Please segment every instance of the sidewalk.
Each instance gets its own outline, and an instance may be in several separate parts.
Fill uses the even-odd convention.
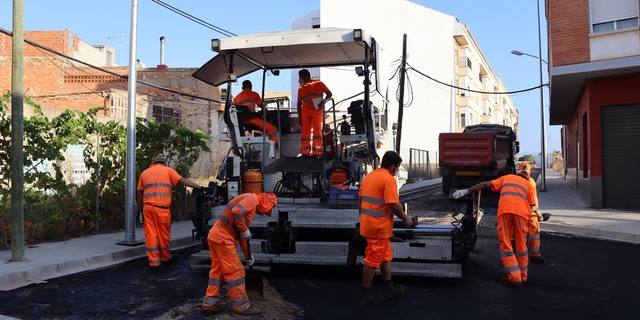
[[[41,283],[49,279],[90,270],[104,268],[146,256],[144,244],[136,246],[117,245],[124,240],[124,231],[119,233],[101,234],[54,243],[46,243],[25,248],[25,262],[11,262],[11,250],[0,251],[0,291],[7,291],[34,283]],[[551,213],[551,220],[541,223],[542,232],[557,233],[629,242],[640,243],[640,212],[632,212],[604,209],[600,210],[587,208],[584,202],[580,200],[579,196],[557,172],[549,169],[546,173],[546,191],[539,192],[541,211]],[[191,221],[173,222],[171,246],[174,250],[199,245],[200,241],[191,241],[191,231],[193,226]],[[418,181],[404,185],[400,190],[401,194],[426,186],[432,186],[440,183],[440,179]],[[142,240],[143,232],[139,227],[135,232],[135,240]]]
[[[25,248],[25,262],[11,262],[12,255],[11,250],[0,251],[0,291],[7,291],[34,283],[42,283],[49,279],[90,270],[99,269],[141,258],[146,257],[144,241],[139,245],[131,246],[117,244],[125,240],[125,234],[124,231],[116,233],[101,234],[71,239],[67,241],[51,243],[45,243]],[[201,241],[191,241],[191,231],[194,225],[190,221],[173,222],[172,229],[171,248],[175,250],[192,246],[199,245]],[[141,241],[143,237],[143,231],[140,227],[135,232],[135,240]]]

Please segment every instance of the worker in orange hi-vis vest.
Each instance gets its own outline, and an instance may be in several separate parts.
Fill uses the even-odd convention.
[[[456,190],[451,196],[457,199],[484,188],[490,188],[494,191],[500,191],[497,214],[497,234],[500,247],[500,253],[503,266],[507,274],[507,278],[501,279],[502,284],[519,287],[528,280],[528,253],[526,239],[528,231],[528,222],[532,211],[537,211],[535,193],[529,181],[529,176],[526,171],[522,171],[517,174],[508,174],[494,180],[481,182],[467,189]],[[515,251],[512,244],[512,235],[515,246]]]
[[[297,111],[301,127],[300,156],[305,157],[321,158],[323,153],[323,114],[325,102],[329,100],[332,96],[331,92],[323,82],[319,80],[312,80],[308,69],[303,69],[298,72],[300,85],[297,95]]]
[[[407,215],[400,204],[396,178],[402,159],[399,154],[394,151],[387,151],[382,158],[381,167],[367,174],[362,181],[359,191],[360,235],[366,239],[367,245],[365,252],[364,265],[362,273],[361,292],[358,299],[361,304],[368,304],[379,303],[404,293],[404,286],[394,286],[391,280],[391,262],[393,254],[390,240],[393,236],[394,215],[402,220],[407,228],[413,228],[413,222]],[[375,272],[379,268],[385,285],[382,296],[373,295],[370,289],[374,278]]]
[[[190,187],[200,190],[205,188],[190,180],[182,177],[172,168],[165,166],[165,160],[160,157],[155,159],[149,167],[141,173],[137,188],[137,200],[138,208],[141,208],[143,212],[143,228],[149,267],[155,270],[163,263],[169,263],[175,261],[176,256],[172,256],[170,247],[171,221],[172,223],[170,208],[172,197],[172,187],[177,185]]]
[[[262,310],[251,306],[245,288],[245,271],[236,248],[239,243],[247,265],[252,266],[255,260],[251,254],[249,241],[252,236],[248,228],[257,213],[271,217],[271,211],[277,204],[277,198],[273,192],[257,193],[244,193],[232,199],[226,206],[218,217],[215,223],[209,232],[207,238],[212,265],[209,275],[208,284],[202,306],[203,311],[214,312],[223,311],[220,292],[222,283],[226,283],[232,311],[242,315],[252,315],[261,314]]]
[[[532,191],[534,192],[535,196],[536,206],[537,210],[532,212],[528,224],[528,241],[527,239],[528,248],[531,254],[531,259],[533,262],[544,263],[544,260],[541,255],[540,250],[540,226],[539,222],[543,220],[543,217],[540,211],[539,203],[537,195],[537,187],[536,182],[530,175],[531,169],[531,165],[527,162],[522,162],[520,166],[520,172],[524,172],[529,175],[529,181],[532,187]]]
[[[245,106],[249,112],[257,113],[256,107],[264,107],[263,101],[257,92],[252,91],[252,83],[248,80],[242,81],[242,92],[235,96],[232,102],[236,107]],[[267,122],[264,122],[261,117],[256,114],[255,116],[245,116],[242,120],[244,124],[251,124],[257,127],[260,131],[264,131],[271,141],[277,142],[277,128],[273,125]]]

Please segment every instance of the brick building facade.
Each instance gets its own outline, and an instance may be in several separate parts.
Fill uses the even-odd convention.
[[[640,85],[640,29],[638,24],[640,0],[547,0],[545,5],[548,28],[550,95],[550,125],[562,125],[562,146],[566,178],[590,207],[640,210],[640,199],[636,196],[640,191],[633,163],[640,155]]]
[[[118,66],[114,63],[115,49],[104,46],[92,46],[82,41],[78,37],[67,30],[61,31],[41,31],[25,32],[24,61],[24,94],[42,106],[45,114],[52,116],[64,110],[77,110],[85,112],[92,108],[101,106],[107,109],[98,115],[106,120],[116,120],[125,126],[128,114],[128,81],[125,77],[128,73],[128,67]],[[217,139],[220,102],[222,95],[220,88],[211,86],[192,77],[195,68],[168,68],[162,64],[155,68],[137,68],[137,87],[136,116],[149,119],[154,117],[160,121],[167,121],[174,118],[187,128],[200,130],[213,137],[209,143],[211,153],[203,154],[191,170],[191,176],[207,178],[214,176],[228,146],[222,145]],[[5,92],[11,89],[12,37],[0,33],[0,74],[7,76],[0,77],[0,91]],[[36,45],[51,49],[54,53]],[[90,66],[73,60],[75,59],[86,63]],[[29,114],[29,110],[25,110],[25,115]]]

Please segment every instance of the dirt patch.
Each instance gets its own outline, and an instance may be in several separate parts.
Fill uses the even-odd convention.
[[[265,278],[263,296],[256,292],[252,291],[247,291],[252,307],[260,308],[263,312],[261,315],[249,316],[240,316],[232,312],[228,305],[228,301],[225,301],[225,307],[223,312],[213,313],[202,312],[206,319],[224,320],[245,319],[259,319],[270,320],[274,319],[283,320],[295,320],[305,318],[303,310],[299,307],[286,301],[279,292],[269,285]],[[188,319],[193,313],[201,310],[202,298],[190,299],[179,306],[173,308],[164,314],[154,319],[158,320],[165,320]]]

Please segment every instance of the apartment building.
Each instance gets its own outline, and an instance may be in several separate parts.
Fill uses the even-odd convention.
[[[590,207],[635,210],[640,209],[638,174],[633,164],[640,156],[640,59],[639,0],[547,0],[545,4],[548,30],[550,97],[550,125],[562,125],[562,145],[566,178]]]
[[[115,48],[103,46],[93,46],[81,40],[67,29],[60,31],[33,31],[25,33],[24,73],[24,94],[40,105],[48,117],[56,116],[65,110],[77,110],[85,112],[94,107],[105,107],[105,111],[98,114],[103,121],[114,120],[126,126],[128,114],[128,80],[124,76],[128,76],[128,67],[115,64]],[[136,116],[149,119],[154,118],[162,123],[175,118],[180,124],[194,130],[198,129],[211,135],[217,135],[220,104],[223,92],[219,89],[202,82],[190,76],[197,68],[169,68],[160,61],[156,68],[148,68],[139,63],[137,70],[137,80]],[[214,176],[221,161],[219,154],[223,154],[227,147],[219,145],[218,139],[213,139],[208,143],[212,153],[203,154],[191,170],[191,176]],[[0,74],[11,75],[12,37],[0,33]],[[11,77],[0,77],[0,91],[4,92],[11,89]],[[30,110],[25,110],[26,117],[30,114]],[[161,50],[165,49],[161,41]]]
[[[408,160],[409,147],[430,151],[433,157],[438,149],[438,135],[442,132],[459,132],[469,125],[484,123],[494,123],[512,126],[518,133],[518,112],[509,95],[499,93],[508,91],[498,76],[494,72],[468,27],[457,18],[405,0],[370,1],[364,0],[341,1],[337,0],[320,0],[320,9],[293,20],[292,29],[305,29],[319,27],[361,28],[376,39],[383,52],[385,64],[380,72],[385,76],[391,76],[397,68],[402,54],[403,34],[407,35],[407,61],[410,67],[446,84],[439,84],[413,71],[409,73],[412,83],[405,96],[410,103],[403,111],[401,142],[401,155]],[[332,68],[312,70],[312,76],[320,78],[328,85],[337,100],[357,94],[361,82],[348,78],[355,72],[351,70]],[[398,119],[398,103],[396,99],[398,80],[397,76],[388,83],[388,108],[390,119]],[[297,73],[293,72],[292,88],[297,87]],[[296,101],[295,91],[291,100]]]

